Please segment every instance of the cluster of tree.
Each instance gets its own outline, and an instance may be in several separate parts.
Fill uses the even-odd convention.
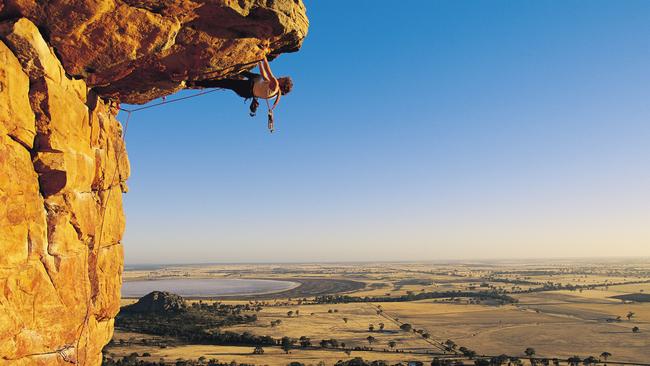
[[[179,359],[171,363],[162,359],[159,361],[150,361],[139,359],[139,355],[136,353],[129,354],[131,355],[115,359],[110,356],[104,355],[102,362],[102,366],[169,366],[170,364],[176,366],[255,366],[250,364],[238,363],[234,361],[230,362],[220,362],[215,359],[207,359],[203,356],[196,360],[189,360]],[[143,357],[149,356],[144,354],[143,353]]]
[[[258,312],[263,310],[262,303],[256,303],[250,302],[246,304],[224,304],[220,302],[216,301],[212,302],[205,302],[200,300],[191,304],[192,308],[215,313],[222,316],[228,316],[234,314],[239,314],[246,311],[253,311]]]
[[[272,345],[277,344],[273,338],[266,336],[258,336],[247,333],[221,332],[219,328],[229,326],[254,322],[258,319],[256,314],[245,314],[261,309],[259,304],[246,304],[228,305],[217,302],[207,303],[200,301],[186,307],[179,307],[179,310],[163,312],[129,311],[129,308],[124,308],[116,317],[115,326],[123,330],[141,333],[177,338],[195,344],[251,345]]]
[[[247,332],[241,333],[237,333],[229,331],[221,332],[218,327],[226,325],[223,321],[190,316],[184,316],[188,314],[181,313],[169,316],[165,316],[160,314],[156,316],[148,316],[145,314],[137,314],[129,316],[119,315],[116,319],[116,327],[128,331],[176,338],[194,344],[231,345],[276,345],[276,341],[273,337],[253,335]],[[254,319],[245,319],[239,323],[254,321]]]
[[[254,322],[258,319],[256,314],[242,314],[243,307],[238,305],[229,305],[197,304],[197,306],[188,307],[181,311],[167,312],[162,313],[156,312],[133,312],[122,310],[117,316],[115,322],[116,327],[132,331],[137,331],[150,334],[180,336],[205,329],[216,328]]]
[[[511,291],[511,293],[529,293],[550,291],[563,290],[576,291],[591,290],[600,287],[604,287],[621,285],[632,284],[639,284],[650,283],[650,280],[642,280],[640,281],[607,282],[601,283],[587,284],[583,285],[577,284],[567,284],[548,282],[540,282],[526,281],[527,284],[541,286],[539,287],[531,288],[523,290]],[[496,278],[491,278],[490,280],[495,282],[520,283],[522,282],[518,280],[513,280]]]
[[[324,339],[320,341],[319,345],[323,348],[332,348],[345,347],[345,343],[340,343],[338,340],[334,339]],[[343,346],[340,345],[343,344]]]
[[[278,319],[276,320],[274,320],[270,321],[271,328],[272,327],[274,327],[280,325],[282,322],[282,320]]]
[[[380,360],[371,361],[367,361],[360,357],[355,357],[355,358],[348,360],[344,360],[346,361],[341,360],[336,363],[335,362],[335,366],[389,366],[389,365],[386,361]],[[396,365],[400,365],[403,363],[399,363]]]
[[[582,358],[578,356],[574,356],[567,359],[568,364],[572,366],[584,365],[588,366],[589,365],[594,365],[600,362],[600,360],[594,356],[590,356],[586,358],[582,359]]]
[[[517,300],[507,295],[493,291],[481,291],[477,292],[463,291],[444,291],[442,292],[432,292],[410,293],[397,297],[378,296],[368,297],[361,297],[345,295],[333,295],[319,296],[315,298],[315,303],[322,304],[348,303],[369,302],[398,302],[445,298],[474,298],[482,300],[490,299],[499,301],[503,303],[515,303]]]

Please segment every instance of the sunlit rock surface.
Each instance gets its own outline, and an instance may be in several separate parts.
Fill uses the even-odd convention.
[[[308,24],[304,6],[300,0],[123,0],[77,0],[36,2],[32,0],[8,0],[0,13],[3,17],[24,16],[46,31],[47,40],[57,51],[68,74],[82,78],[102,96],[114,96],[127,103],[141,103],[180,90],[183,81],[223,77],[251,67],[263,57],[263,48],[268,44],[275,54],[298,50],[307,32]]]
[[[121,203],[130,169],[122,138],[122,127],[116,118],[119,102],[142,103],[178,90],[189,80],[224,77],[252,67],[263,56],[262,49],[267,43],[275,54],[298,50],[309,26],[300,0],[234,1],[144,0],[50,1],[0,0],[0,252],[0,365],[63,365],[67,364],[100,365],[102,349],[112,336],[114,317],[118,311],[123,263],[122,234],[126,225]]]

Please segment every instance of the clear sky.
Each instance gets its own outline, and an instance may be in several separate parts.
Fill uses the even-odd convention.
[[[126,263],[244,262],[373,260],[419,260],[586,256],[650,256],[650,1],[383,1],[306,0],[311,28],[301,52],[282,55],[271,64],[277,75],[291,74],[296,86],[276,110],[277,132],[268,134],[264,112],[250,119],[246,104],[232,92],[220,92],[133,114],[126,139],[133,172],[125,199],[127,229],[124,240]]]

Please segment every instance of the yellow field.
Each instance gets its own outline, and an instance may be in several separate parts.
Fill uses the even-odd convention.
[[[280,299],[268,300],[255,323],[230,327],[225,330],[271,336],[277,339],[285,336],[293,338],[310,337],[312,345],[317,346],[322,339],[335,339],[349,347],[372,347],[373,352],[353,351],[351,357],[360,356],[370,360],[404,361],[411,360],[430,361],[433,356],[419,353],[441,351],[436,341],[452,340],[457,344],[487,355],[508,354],[522,357],[525,348],[534,347],[540,357],[598,356],[604,350],[614,355],[610,358],[619,361],[641,362],[650,360],[650,303],[627,303],[610,297],[630,293],[650,293],[650,283],[598,287],[592,290],[552,291],[511,294],[520,302],[502,306],[468,304],[465,300],[455,303],[431,300],[407,302],[359,303],[328,305],[299,305],[296,300]],[[496,278],[577,285],[589,285],[650,279],[638,275],[640,264],[635,264],[633,275],[626,275],[626,264],[593,265],[582,263],[576,264],[575,274],[570,263],[562,263],[554,275],[550,265],[504,265],[499,267],[474,265],[380,264],[281,265],[243,265],[170,268],[135,272],[131,277],[144,278],[173,276],[239,278],[341,278],[364,282],[366,287],[350,294],[354,296],[399,296],[412,292],[458,291],[498,289],[505,291],[528,289],[530,285],[490,281],[489,276],[498,268]],[[328,365],[349,357],[340,349],[296,349],[287,355],[278,347],[266,347],[264,355],[253,355],[251,347],[180,345],[164,349],[132,345],[111,347],[108,351],[118,355],[147,352],[151,353],[151,360],[204,357],[263,365],[285,365],[292,360],[314,365],[321,361]],[[418,333],[401,331],[398,326],[405,322],[432,335],[428,342]],[[390,340],[396,342],[396,348],[414,354],[387,352]],[[117,332],[114,339],[146,337],[141,335]],[[248,300],[228,300],[223,303],[242,303]],[[278,326],[271,326],[271,321],[282,320]],[[626,317],[629,311],[635,313],[630,321]],[[376,339],[371,345],[367,340],[368,335]],[[632,333],[633,326],[639,327],[640,333]],[[377,314],[377,306],[381,306],[384,314]],[[608,277],[608,271],[617,272],[616,276]],[[384,323],[384,331],[379,331],[379,323]],[[299,314],[288,317],[289,310]],[[650,264],[644,266],[650,274]],[[125,299],[123,305],[133,302]],[[368,329],[372,323],[374,331]]]
[[[202,356],[208,359],[215,359],[226,362],[235,361],[239,363],[248,363],[258,365],[283,366],[293,361],[314,365],[323,362],[327,365],[332,365],[338,361],[358,357],[362,357],[367,360],[382,360],[396,362],[407,360],[416,360],[430,363],[432,356],[427,355],[375,352],[353,351],[350,356],[339,350],[306,350],[296,349],[287,354],[279,348],[265,348],[264,355],[253,355],[254,347],[218,346],[187,345],[164,349],[152,349],[147,347],[135,346],[124,348],[117,347],[111,350],[114,355],[120,357],[125,356],[133,352],[141,353],[150,351],[151,357],[143,357],[142,360],[157,361],[162,358],[166,360],[189,359],[197,359]]]
[[[284,336],[295,338],[303,336],[309,337],[316,345],[320,340],[333,338],[345,343],[347,347],[358,347],[371,346],[376,349],[389,349],[387,343],[392,340],[398,343],[397,348],[407,350],[424,350],[429,349],[429,345],[422,338],[411,333],[401,331],[398,326],[378,314],[375,308],[368,304],[362,303],[355,304],[319,305],[311,305],[284,307],[266,307],[258,315],[258,321],[254,324],[231,327],[224,329],[239,332],[249,331],[248,332],[259,335],[268,335],[278,339]],[[286,312],[299,310],[299,316],[288,317]],[[270,322],[278,319],[283,322],[279,325],[271,328]],[[376,342],[370,345],[366,339],[370,335],[376,338]],[[383,332],[379,331],[379,323],[384,323],[385,327]],[[369,332],[369,324],[374,324],[375,331]],[[330,309],[337,312],[328,313]],[[347,324],[343,319],[348,318]]]

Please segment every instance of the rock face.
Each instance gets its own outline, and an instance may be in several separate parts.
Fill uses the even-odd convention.
[[[263,57],[263,48],[268,45],[276,54],[298,50],[307,32],[308,20],[301,0],[78,0],[56,1],[6,0],[0,18],[19,15],[28,18],[41,29],[46,29],[49,42],[57,51],[68,74],[82,78],[102,96],[112,96],[129,103],[141,103],[182,89],[184,81],[219,78],[250,68]]]
[[[183,311],[188,307],[185,301],[181,296],[167,292],[154,291],[141,298],[135,303],[124,307],[121,311],[133,313],[171,313]]]
[[[72,0],[62,1],[0,0],[0,251],[0,365],[100,365],[102,349],[112,336],[114,318],[119,310],[123,249],[121,241],[125,223],[122,205],[129,165],[122,138],[123,130],[116,118],[119,102],[142,103],[183,88],[187,80],[225,77],[252,67],[263,54],[262,47],[269,45],[273,55],[297,50],[306,34],[308,23],[301,0],[160,0]]]

